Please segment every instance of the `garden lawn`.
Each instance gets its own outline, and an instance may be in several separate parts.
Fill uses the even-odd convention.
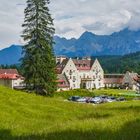
[[[85,104],[81,104],[69,102],[65,102],[63,99],[56,96],[52,97],[44,97],[33,95],[18,91],[15,91],[4,87],[0,87],[0,140],[140,140],[140,101],[136,101],[120,102],[103,104],[99,105]]]

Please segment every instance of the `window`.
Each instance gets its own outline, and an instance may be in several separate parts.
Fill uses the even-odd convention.
[[[87,75],[83,74],[83,78],[87,77],[85,76]]]
[[[77,81],[76,80],[76,77],[74,75],[73,77],[73,82]]]
[[[70,70],[69,75],[72,75],[72,70]]]

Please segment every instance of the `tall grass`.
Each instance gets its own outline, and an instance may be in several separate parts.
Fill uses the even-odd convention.
[[[119,103],[113,103],[105,104],[94,106],[90,104],[80,104],[68,102],[63,101],[62,99],[57,96],[51,98],[49,97],[42,97],[35,95],[9,89],[8,88],[0,87],[0,140],[139,140],[140,138],[140,101],[131,101]]]

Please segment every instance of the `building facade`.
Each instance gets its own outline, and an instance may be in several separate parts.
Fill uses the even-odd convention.
[[[82,59],[76,58],[78,59],[71,59],[73,58],[68,59],[67,57],[64,57],[63,56],[61,60],[59,56],[57,63],[57,74],[62,76],[57,76],[59,77],[58,88],[60,90],[81,89],[79,88],[86,89],[98,89],[106,87],[107,88],[121,88],[128,89],[132,90],[137,91],[140,87],[137,86],[139,85],[137,82],[138,77],[140,77],[137,73],[131,72],[126,72],[126,74],[104,74],[104,72],[98,60],[97,59],[93,60],[92,60],[88,57],[86,57]]]
[[[14,88],[23,87],[25,85],[24,82],[24,78],[20,75],[19,74],[17,70],[15,69],[0,69],[0,85],[8,87],[14,89]]]
[[[139,79],[139,75],[137,73],[131,72],[127,71],[129,72],[125,72],[127,73],[125,74],[122,82],[122,86],[123,84],[126,89],[131,89],[132,90],[137,91],[139,87],[139,82],[138,84],[137,79]]]
[[[104,84],[106,88],[118,88],[122,86],[122,83],[125,75],[123,74],[105,74],[104,77]]]
[[[137,82],[137,78],[138,80],[140,76],[136,73],[132,72],[128,72],[130,71],[126,72],[126,74],[105,74],[104,77],[104,83],[106,88],[124,88],[122,89],[137,91],[139,88],[139,83]]]
[[[97,59],[93,61],[94,60],[86,59],[85,58],[80,60],[81,59],[73,59],[69,58],[71,59],[65,59],[60,63],[58,63],[57,68],[57,73],[60,74],[64,74],[68,80],[69,82],[70,89],[81,89],[79,88],[88,89],[98,89],[104,87],[104,72],[98,60]]]

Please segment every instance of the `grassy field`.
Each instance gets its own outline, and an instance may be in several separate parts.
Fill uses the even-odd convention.
[[[134,91],[125,90],[113,89],[101,89],[99,90],[94,90],[90,91],[86,90],[76,90],[68,91],[64,91],[54,94],[54,97],[60,97],[69,98],[71,96],[75,96],[75,95],[79,96],[83,96],[86,97],[84,96],[91,97],[101,95],[117,96],[123,96],[127,98],[128,99],[132,99],[132,98],[140,96],[140,95],[136,94],[136,92]]]
[[[9,88],[0,87],[0,140],[140,140],[140,101],[131,101],[119,103],[111,103],[99,105],[83,104],[74,103],[70,102],[65,102],[63,96],[57,95],[53,97],[42,97],[21,92],[8,89]]]

